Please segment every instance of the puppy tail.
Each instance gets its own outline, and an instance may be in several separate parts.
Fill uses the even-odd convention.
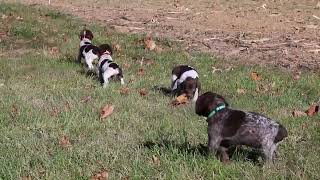
[[[279,123],[278,131],[276,136],[274,140],[274,143],[277,143],[281,141],[288,136],[288,133],[285,127],[280,124]]]

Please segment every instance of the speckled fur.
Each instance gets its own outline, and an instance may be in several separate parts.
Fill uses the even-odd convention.
[[[208,126],[208,150],[214,153],[219,151],[222,161],[228,161],[229,159],[227,152],[228,148],[235,145],[246,145],[255,148],[260,149],[264,155],[264,158],[269,162],[273,162],[274,152],[276,151],[278,143],[286,137],[287,137],[287,130],[279,123],[269,118],[254,112],[246,112],[238,110],[234,110],[229,108],[227,103],[223,97],[214,93],[208,92],[200,95],[196,103],[196,112],[198,115],[207,117],[210,112],[218,106],[218,104],[224,103],[227,107],[217,112],[213,117],[207,118]]]

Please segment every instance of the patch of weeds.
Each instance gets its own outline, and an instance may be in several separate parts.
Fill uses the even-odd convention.
[[[47,17],[49,17],[53,19],[62,19],[66,18],[67,15],[66,15],[62,13],[53,11],[50,11],[44,15]]]
[[[12,30],[11,30],[14,35],[20,37],[24,38],[31,39],[35,36],[36,32],[34,31],[33,30],[31,25],[23,23],[24,24],[20,24],[12,27]]]

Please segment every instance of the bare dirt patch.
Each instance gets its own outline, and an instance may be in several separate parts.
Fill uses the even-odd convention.
[[[159,37],[163,37],[178,41],[184,44],[187,51],[202,51],[212,53],[227,60],[233,59],[250,64],[270,64],[293,69],[299,68],[316,70],[320,70],[320,60],[319,56],[320,48],[320,2],[312,0],[292,0],[270,1],[257,0],[253,1],[220,0],[214,1],[205,0],[193,1],[189,0],[173,1],[162,1],[158,0],[146,1],[131,1],[127,0],[113,1],[107,1],[97,0],[93,3],[89,4],[85,1],[76,0],[71,2],[66,0],[51,0],[51,7],[79,16],[87,20],[98,21],[105,25],[111,26],[118,31],[125,33],[144,33]],[[44,4],[48,5],[48,1],[38,0],[21,0],[20,2],[31,4]]]

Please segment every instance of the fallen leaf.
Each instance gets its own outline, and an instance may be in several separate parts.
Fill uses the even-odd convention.
[[[128,95],[130,90],[128,87],[122,87],[120,90],[120,94],[124,95]]]
[[[154,64],[154,61],[150,59],[145,59],[143,56],[140,61],[139,60],[140,66],[146,65],[149,66]]]
[[[58,55],[59,53],[59,48],[57,47],[52,47],[50,50],[50,54],[53,55]]]
[[[19,16],[15,18],[17,19],[15,20],[23,20],[23,18]]]
[[[25,180],[32,180],[32,177],[29,175],[23,177],[20,179]]]
[[[222,69],[217,68],[213,66],[212,67],[212,73],[217,73],[215,72],[220,73],[224,72],[222,70]]]
[[[12,105],[11,108],[10,113],[11,111],[11,117],[14,118],[18,116],[19,114],[18,109],[16,105]]]
[[[150,59],[146,59],[148,60],[145,60],[144,64],[148,66],[155,64],[154,63],[154,61]]]
[[[145,49],[152,50],[154,50],[156,48],[156,44],[155,43],[149,35],[148,38],[147,36],[144,40],[144,43]]]
[[[65,112],[69,112],[71,109],[70,103],[67,101],[64,103],[64,108]]]
[[[108,172],[109,171],[103,170],[99,172],[92,176],[91,176],[90,180],[107,180],[109,175]]]
[[[307,116],[307,113],[303,112],[304,111],[294,110],[292,113],[293,116],[296,117],[300,117]]]
[[[255,81],[260,81],[262,79],[260,75],[256,72],[252,72],[251,75],[251,79],[253,79]]]
[[[82,97],[80,102],[82,103],[86,103],[92,100],[92,97],[90,96],[84,96],[86,97]]]
[[[126,176],[122,179],[125,180],[129,180],[131,178],[128,176]]]
[[[64,43],[65,41],[66,43],[69,39],[68,36],[63,36]]]
[[[131,66],[132,65],[128,63],[124,63],[123,68],[125,70],[129,69]]]
[[[90,89],[95,88],[95,85],[90,84],[86,84],[84,88],[86,89]]]
[[[64,135],[64,136],[61,137],[59,141],[59,144],[64,148],[69,147],[71,145],[70,141],[68,137]]]
[[[294,81],[295,80],[299,80],[300,78],[301,72],[299,71],[300,72],[295,72],[293,76]]]
[[[306,114],[311,117],[317,114],[319,110],[319,105],[313,104],[315,105],[311,105],[307,111],[304,113],[308,113]]]
[[[7,33],[5,32],[0,32],[0,38],[4,38],[7,37]]]
[[[155,50],[156,53],[160,53],[164,50],[160,47],[158,46],[156,46],[154,50]]]
[[[145,70],[143,68],[139,68],[138,72],[136,73],[140,76],[143,76],[145,74]]]
[[[139,90],[139,94],[142,96],[146,96],[148,93],[147,89],[143,88]]]
[[[121,52],[121,46],[118,44],[113,44],[112,46],[115,51],[117,52]]]
[[[57,107],[52,107],[51,111],[49,112],[50,116],[57,118],[59,116],[60,112]]]
[[[104,106],[101,110],[100,115],[100,119],[103,119],[109,116],[113,113],[114,107],[113,105],[108,105]]]
[[[245,94],[246,92],[246,90],[244,89],[237,89],[237,93],[240,94]]]
[[[183,94],[177,97],[176,98],[176,99],[171,102],[171,105],[176,106],[183,104],[185,104],[189,102],[188,98],[187,98],[186,94]]]
[[[152,159],[153,163],[158,166],[160,165],[160,161],[158,157],[154,155],[153,154]]]
[[[8,17],[8,16],[4,14],[0,17],[3,19],[9,18]]]

